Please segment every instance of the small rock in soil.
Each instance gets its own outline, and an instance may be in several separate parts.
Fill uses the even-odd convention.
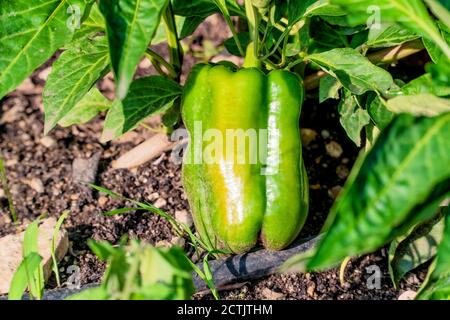
[[[12,123],[18,120],[22,114],[22,113],[24,110],[23,105],[19,105],[16,105],[5,112],[3,114],[1,118],[0,119],[0,124]]]
[[[166,206],[167,202],[164,198],[159,198],[154,204],[155,207],[161,209],[159,208],[164,208],[162,207]]]
[[[342,188],[343,187],[339,186],[340,185],[332,187],[329,191],[328,189],[328,194],[333,200],[336,199],[340,192],[341,192]]]
[[[417,294],[415,291],[410,290],[403,292],[398,298],[398,300],[414,300]]]
[[[168,248],[172,247],[172,243],[166,240],[162,240],[158,241],[155,245],[155,247],[164,248]]]
[[[349,169],[344,165],[339,165],[336,169],[336,173],[339,178],[344,180],[345,179],[348,177],[349,173]]]
[[[313,141],[317,138],[318,133],[314,130],[306,128],[302,128],[304,129],[301,129],[301,136],[302,142],[305,147],[307,146]]]
[[[74,159],[72,166],[72,177],[73,181],[83,183],[90,184],[95,182],[98,166],[101,154],[99,151],[98,153],[94,154],[91,158],[87,159],[78,158]]]
[[[331,143],[326,144],[326,148],[327,154],[334,158],[340,158],[343,152],[341,145],[334,141],[329,142]]]
[[[44,185],[41,179],[37,178],[33,178],[27,182],[28,185],[39,194],[43,193],[45,190]]]
[[[189,214],[187,210],[179,210],[175,211],[175,219],[179,222],[183,224],[184,224],[190,228],[193,226],[193,219],[190,213]]]
[[[56,140],[49,136],[45,136],[40,139],[40,143],[45,147],[48,148],[50,148],[56,145]]]
[[[104,196],[100,196],[98,200],[98,203],[100,207],[102,207],[107,203],[108,199],[108,198]]]
[[[10,283],[15,271],[22,261],[22,244],[25,231],[18,234],[10,234],[0,239],[0,257],[3,257],[0,261],[0,294],[5,294],[8,292]],[[43,259],[44,266],[44,275],[47,280],[50,275],[52,266],[51,251],[51,244],[56,223],[56,218],[49,218],[44,220],[39,227],[38,242],[38,249],[39,253]],[[58,260],[60,262],[67,252],[69,244],[67,232],[63,229],[60,229],[56,241],[56,248],[55,253]]]
[[[264,299],[271,300],[282,300],[286,298],[285,294],[271,290],[268,288],[264,288],[261,293]]]
[[[308,296],[313,297],[314,297],[315,289],[316,289],[316,285],[313,281],[307,288],[307,292]]]

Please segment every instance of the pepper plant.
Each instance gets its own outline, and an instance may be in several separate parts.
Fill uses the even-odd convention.
[[[325,234],[317,250],[311,255],[307,264],[310,269],[321,269],[333,266],[347,257],[367,253],[389,244],[391,273],[395,284],[407,272],[425,261],[435,259],[420,298],[449,298],[450,285],[449,212],[443,206],[450,193],[450,3],[446,0],[244,0],[171,0],[54,0],[0,0],[0,98],[15,88],[37,68],[58,52],[62,52],[54,63],[43,93],[46,134],[57,125],[65,126],[85,123],[100,113],[106,113],[102,138],[104,142],[114,139],[135,128],[150,116],[163,113],[164,124],[171,129],[181,126],[182,98],[189,96],[180,81],[183,63],[183,47],[181,41],[192,34],[202,21],[212,14],[221,13],[233,36],[224,42],[226,49],[233,55],[246,57],[250,67],[257,67],[266,75],[279,70],[296,74],[297,87],[315,93],[321,103],[327,100],[334,100],[340,114],[339,121],[349,137],[361,149],[361,153],[342,192],[334,204],[323,230]],[[425,50],[430,58],[421,76],[406,81],[396,78],[396,61]],[[396,263],[405,260],[405,249],[410,248],[432,232],[439,245],[427,243],[431,254],[409,255],[409,265]],[[95,86],[109,71],[114,74],[116,88],[114,101],[107,100]],[[134,79],[137,64],[146,56],[160,74]],[[166,41],[168,56],[156,53],[154,45]],[[211,210],[220,208],[219,193],[206,196],[213,198]],[[277,123],[286,126],[288,115],[282,112]],[[227,199],[231,204],[240,202],[246,195],[238,193],[235,199]],[[243,104],[240,111],[235,108],[218,112],[247,112]],[[291,108],[300,110],[301,102],[297,101]],[[290,224],[280,216],[279,225]],[[301,195],[296,193],[292,201],[300,201]],[[203,92],[199,91],[194,98],[202,99]],[[291,266],[296,264],[300,258],[294,256]],[[229,71],[238,68],[227,64]]]

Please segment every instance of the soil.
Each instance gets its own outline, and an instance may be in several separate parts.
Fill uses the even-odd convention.
[[[170,154],[166,153],[160,159],[131,170],[113,170],[110,163],[152,134],[145,129],[140,128],[116,141],[104,144],[99,143],[104,116],[100,116],[85,125],[54,129],[43,141],[43,110],[41,94],[50,62],[35,71],[28,82],[1,100],[0,119],[0,145],[1,155],[5,160],[9,183],[16,211],[23,226],[43,213],[57,217],[65,210],[72,211],[64,224],[69,233],[71,247],[69,253],[60,265],[63,283],[71,275],[70,266],[78,266],[82,285],[100,281],[105,267],[88,249],[86,242],[90,238],[117,243],[123,235],[155,244],[162,240],[171,241],[175,236],[169,223],[161,217],[143,212],[135,212],[106,218],[102,213],[109,210],[131,205],[87,189],[72,179],[72,162],[77,158],[89,158],[98,152],[102,153],[95,183],[135,200],[161,204],[161,208],[173,216],[177,210],[190,210],[180,179],[181,166],[170,161]],[[342,286],[336,269],[319,273],[275,275],[239,285],[221,293],[221,299],[395,299],[405,290],[416,290],[425,277],[425,268],[408,275],[401,283],[399,291],[394,289],[388,275],[386,254],[384,249],[372,254],[353,259],[348,264],[345,275],[346,283]],[[336,101],[332,101],[319,105],[317,95],[308,95],[303,107],[301,123],[304,146],[303,152],[310,182],[310,215],[300,237],[307,237],[318,233],[335,198],[343,185],[358,154],[358,149],[346,136],[338,121]],[[207,38],[217,49],[215,57],[232,59],[220,47],[222,40],[230,36],[228,29],[218,17],[212,17],[197,30],[186,45],[190,48],[185,60],[183,80],[194,62],[201,60],[202,45]],[[10,222],[7,200],[0,188],[0,237],[20,230]],[[367,284],[372,274],[365,269],[373,265],[378,266],[382,272],[381,289],[370,289]],[[111,98],[113,94],[113,84],[109,76],[98,85],[103,93]],[[141,76],[150,74],[155,70],[142,64],[136,75]],[[208,293],[198,293],[195,299],[212,299]],[[30,181],[40,181],[43,188],[38,187]],[[50,279],[49,287],[55,286],[54,279]],[[159,46],[157,50],[165,51]]]

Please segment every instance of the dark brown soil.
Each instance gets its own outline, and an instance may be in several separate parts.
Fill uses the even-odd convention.
[[[88,158],[101,151],[101,159],[95,183],[133,199],[143,201],[165,203],[161,208],[172,215],[178,210],[189,209],[180,179],[180,166],[173,163],[167,154],[160,159],[131,170],[112,170],[111,162],[140,142],[144,141],[150,134],[146,129],[141,128],[114,142],[103,144],[99,143],[103,120],[100,116],[86,125],[55,129],[49,135],[56,143],[46,147],[41,141],[43,130],[43,118],[41,93],[45,81],[41,79],[46,69],[46,65],[33,73],[31,88],[22,87],[1,100],[0,118],[9,111],[8,119],[0,124],[0,153],[5,160],[10,187],[19,219],[25,224],[43,213],[58,217],[65,209],[72,211],[64,225],[69,231],[71,248],[69,253],[61,264],[62,278],[64,282],[70,274],[66,269],[73,265],[79,266],[82,284],[100,281],[105,266],[88,250],[86,239],[106,240],[116,244],[124,235],[154,244],[162,240],[170,241],[175,235],[167,221],[158,216],[141,212],[105,217],[102,212],[131,205],[88,190],[72,180],[72,163],[75,158]],[[416,290],[424,277],[424,270],[410,275],[401,285],[401,290],[395,291],[388,276],[384,250],[374,254],[351,260],[346,270],[346,284],[341,287],[337,270],[310,274],[275,275],[244,284],[239,288],[222,293],[221,297],[225,299],[396,299],[403,290]],[[310,181],[310,192],[311,202],[310,215],[301,236],[310,236],[318,233],[336,196],[343,185],[358,153],[358,149],[346,136],[338,121],[335,101],[318,105],[316,96],[308,96],[303,108],[301,124],[304,141],[304,156]],[[191,49],[200,50],[202,41],[209,37],[214,45],[218,46],[223,38],[229,36],[227,32],[213,36],[212,30],[228,30],[221,21],[214,19],[197,31],[190,43]],[[0,237],[18,230],[10,221],[6,198],[0,192]],[[372,290],[367,287],[367,279],[372,275],[364,269],[371,265],[378,265],[383,273],[382,289]],[[113,90],[111,80],[106,80],[99,87],[110,98]],[[39,179],[45,188],[38,191],[30,186],[31,179]],[[188,54],[185,65],[186,73],[195,60]],[[139,68],[138,75],[148,74],[152,68]],[[212,298],[208,295],[198,294],[196,298]]]

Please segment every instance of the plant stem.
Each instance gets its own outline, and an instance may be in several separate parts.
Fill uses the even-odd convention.
[[[214,0],[217,6],[220,10],[227,24],[231,31],[236,44],[239,51],[242,56],[244,56],[245,52],[239,39],[237,33],[236,29],[231,19],[230,14],[226,5],[225,1],[221,0]]]
[[[168,46],[169,46],[170,62],[176,75],[176,80],[178,80],[181,74],[181,70],[183,59],[183,54],[181,46],[179,41],[173,10],[170,1],[165,11],[163,17],[165,24]],[[162,64],[166,67],[168,66]]]
[[[2,183],[3,189],[8,202],[9,209],[12,220],[15,224],[18,221],[13,201],[12,196],[9,189],[7,175],[5,167],[3,158],[0,155],[0,179]]]
[[[162,57],[154,51],[149,48],[148,47],[145,53],[148,58],[152,61],[152,63],[159,73],[163,72],[162,73],[164,76],[164,72],[160,69],[159,65],[161,65],[165,67],[168,71],[171,78],[175,78],[177,77],[177,73],[171,64],[169,63]]]

